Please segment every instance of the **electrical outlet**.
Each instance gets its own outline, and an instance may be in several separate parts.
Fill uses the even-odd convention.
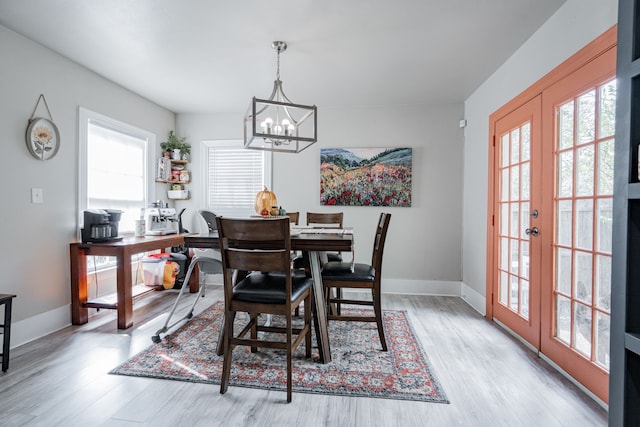
[[[31,200],[32,204],[42,204],[43,202],[43,189],[41,188],[32,188],[31,191]]]

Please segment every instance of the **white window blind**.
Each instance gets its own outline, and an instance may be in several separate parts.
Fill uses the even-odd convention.
[[[242,141],[204,141],[207,179],[206,192],[207,209],[219,215],[230,217],[245,217],[256,214],[254,207],[256,194],[266,186],[270,187],[271,163],[271,157],[269,152],[243,149]]]

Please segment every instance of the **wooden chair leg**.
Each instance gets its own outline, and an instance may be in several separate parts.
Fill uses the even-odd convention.
[[[287,323],[286,327],[287,331],[287,403],[290,403],[292,400],[292,356],[293,352],[292,345],[292,319],[289,314],[287,317]]]
[[[220,393],[225,394],[228,388],[232,358],[232,350],[231,339],[233,335],[233,324],[235,316],[235,312],[225,311],[224,342],[223,349],[224,355],[222,376],[221,374]]]
[[[383,325],[382,313],[380,297],[375,291],[372,292],[373,300],[373,305],[378,331],[379,336],[383,351],[388,351],[387,345],[384,332]]]

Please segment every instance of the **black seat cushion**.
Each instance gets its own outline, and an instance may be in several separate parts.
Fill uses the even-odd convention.
[[[327,262],[323,267],[322,274],[323,278],[346,281],[373,281],[375,277],[375,269],[371,265],[359,263],[354,264],[347,262],[334,262]]]
[[[330,252],[326,253],[327,257],[327,261],[330,262],[340,262],[343,260],[342,256],[338,253]],[[293,268],[298,269],[304,268],[304,261],[303,256],[298,255],[300,256],[295,256],[293,259]]]
[[[273,304],[284,304],[286,301],[286,276],[282,273],[261,273],[257,272],[249,275],[234,286],[233,291],[233,299],[240,301]],[[313,279],[302,274],[292,274],[292,301],[296,299],[305,291],[312,286]]]

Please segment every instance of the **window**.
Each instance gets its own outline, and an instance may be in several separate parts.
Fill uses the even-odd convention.
[[[82,108],[79,109],[80,156],[79,203],[79,223],[83,223],[83,210],[88,209],[116,209],[124,211],[119,226],[119,233],[133,232],[135,220],[139,218],[140,210],[146,207],[148,183],[149,158],[148,151],[155,143],[155,135],[132,126]]]
[[[256,214],[254,207],[256,194],[266,186],[271,188],[271,157],[270,152],[244,149],[241,140],[232,141],[204,141],[203,148],[204,169],[206,174],[205,197],[207,209],[219,215],[238,217],[245,217]]]

